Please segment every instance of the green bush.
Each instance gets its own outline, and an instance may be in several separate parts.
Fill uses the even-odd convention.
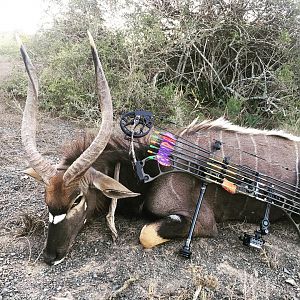
[[[299,30],[299,7],[291,0],[249,0],[226,1],[192,0],[166,1],[154,0],[139,2],[126,1],[126,25],[118,29],[107,28],[104,18],[108,13],[110,5],[117,11],[123,1],[105,1],[100,8],[98,0],[71,0],[66,4],[61,0],[51,0],[49,6],[60,6],[60,14],[54,17],[53,26],[49,29],[43,29],[27,43],[40,75],[41,85],[41,103],[43,108],[63,115],[76,116],[89,120],[98,119],[97,103],[92,62],[85,30],[90,29],[96,41],[105,72],[112,92],[114,107],[117,116],[124,111],[136,109],[149,109],[157,115],[180,124],[188,123],[195,117],[212,118],[224,115],[236,123],[248,126],[269,127],[297,124],[299,117],[299,101],[300,69],[298,40]],[[16,84],[18,76],[8,88],[20,96],[24,94],[23,82],[19,88]]]
[[[12,35],[3,33],[0,33],[0,55],[8,57],[13,58],[17,57],[18,53],[18,51],[16,47],[16,43]]]

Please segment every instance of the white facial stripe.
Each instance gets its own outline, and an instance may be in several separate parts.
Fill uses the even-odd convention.
[[[179,215],[174,215],[176,214],[172,215],[169,215],[168,217],[175,221],[180,222],[181,222],[181,219]]]
[[[52,214],[49,212],[49,222],[52,223],[54,218]]]
[[[64,256],[61,260],[55,261],[53,265],[55,266],[56,265],[60,264],[65,258]]]
[[[60,214],[62,215],[58,215],[54,216],[53,223],[53,224],[57,224],[65,219],[66,215],[67,214]]]
[[[87,203],[85,201],[84,206],[85,204],[84,209],[85,210],[87,210]]]

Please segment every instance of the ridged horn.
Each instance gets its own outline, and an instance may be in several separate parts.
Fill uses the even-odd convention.
[[[36,145],[36,125],[37,121],[36,118],[38,106],[38,81],[36,72],[34,67],[30,59],[22,42],[18,36],[16,37],[29,79],[28,84],[26,104],[24,109],[22,122],[21,133],[22,142],[25,149],[30,166],[40,175],[45,183],[48,184],[51,177],[55,175],[56,169],[50,162],[43,158],[41,154],[38,151]]]
[[[102,152],[106,146],[108,142],[112,132],[113,122],[113,112],[111,96],[109,87],[98,55],[95,43],[89,31],[87,31],[91,47],[92,55],[95,67],[96,78],[98,94],[100,104],[101,112],[102,119],[100,128],[98,133],[94,140],[91,144],[72,164],[67,170],[64,175],[63,179],[66,185],[67,185],[79,175],[84,173],[93,163]]]

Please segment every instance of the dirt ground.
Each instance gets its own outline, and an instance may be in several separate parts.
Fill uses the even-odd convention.
[[[112,243],[109,231],[104,221],[99,219],[87,224],[78,237],[66,260],[57,266],[50,267],[43,262],[41,255],[46,236],[47,213],[43,200],[43,188],[20,172],[27,167],[20,138],[21,111],[17,102],[9,101],[2,92],[0,99],[0,167],[0,299],[208,299],[300,299],[300,254],[299,239],[293,226],[288,222],[273,224],[264,249],[260,251],[243,246],[238,237],[243,231],[252,232],[256,229],[257,225],[234,223],[219,224],[219,233],[216,238],[206,239],[194,239],[192,247],[193,254],[190,260],[182,259],[177,253],[183,244],[182,240],[174,241],[151,250],[145,251],[138,242],[139,232],[144,222],[140,220],[117,219],[117,227],[119,231],[119,238],[116,244]],[[59,144],[68,139],[82,129],[74,123],[40,114],[37,143],[41,152],[55,163],[59,155]],[[10,71],[10,63],[4,59],[0,59],[0,80],[4,80]],[[24,227],[32,229],[26,236],[19,236]]]

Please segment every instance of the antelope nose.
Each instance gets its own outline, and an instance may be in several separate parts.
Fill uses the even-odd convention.
[[[54,265],[56,265],[63,261],[65,257],[65,255],[60,254],[56,252],[48,252],[45,248],[43,255],[43,256],[45,263],[51,266]]]
[[[43,256],[44,260],[46,264],[50,265],[50,266],[54,264],[55,261],[57,256],[56,253],[49,253],[45,250],[44,249]]]

